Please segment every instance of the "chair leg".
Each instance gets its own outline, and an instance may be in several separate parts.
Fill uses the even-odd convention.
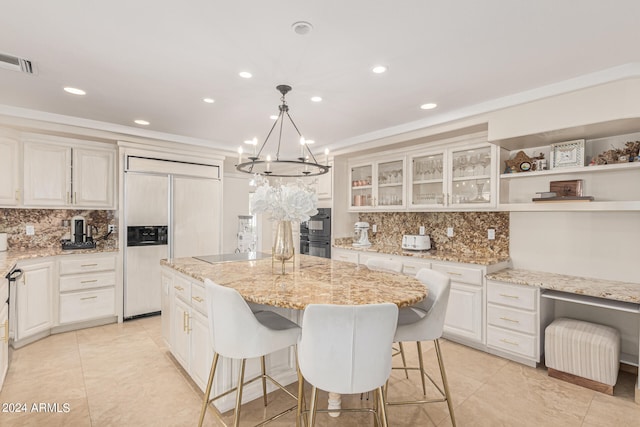
[[[312,389],[311,404],[310,412],[311,412],[309,427],[314,427],[316,419],[317,405],[318,391],[317,387],[314,386]]]
[[[306,406],[304,398],[304,379],[299,368],[299,366],[296,362],[297,367],[298,385],[298,404],[296,414],[296,427],[300,427],[301,423],[301,419],[302,411],[306,410]],[[297,357],[296,360],[297,363]]]
[[[264,405],[266,408],[267,404],[266,381],[266,369],[265,356],[262,356],[261,359],[262,380],[263,395],[263,399]]]
[[[383,427],[387,427],[388,425],[388,421],[386,411],[386,404],[385,404],[383,388],[379,387],[376,391],[380,405],[379,404],[381,411],[381,422]]]
[[[381,427],[379,423],[379,411],[380,413],[379,406],[379,398],[378,394],[377,389],[374,391],[373,400],[373,405],[374,421],[373,425],[377,427]]]
[[[434,339],[434,344],[438,361],[439,366],[444,388],[445,396],[450,414],[451,420],[453,427],[455,427],[456,423],[454,414],[453,405],[451,398],[447,379],[444,364],[438,339]]]
[[[406,369],[407,367],[405,354],[402,342],[398,342],[402,361],[405,372],[406,379],[409,379],[408,370]]]
[[[424,369],[423,356],[421,342],[417,340],[417,346],[419,362],[420,373],[421,381],[422,381],[423,395],[427,396],[426,395],[425,373]]]
[[[236,406],[235,410],[234,423],[234,427],[238,427],[239,425],[240,415],[242,396],[244,377],[244,373],[245,369],[246,359],[242,359],[239,375],[237,390]]]
[[[209,377],[203,400],[203,405],[201,411],[198,427],[202,427],[204,419],[206,413],[212,387],[213,380],[219,356],[216,352],[213,359]]]

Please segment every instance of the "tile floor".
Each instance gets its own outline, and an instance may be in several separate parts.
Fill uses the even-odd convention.
[[[55,335],[14,351],[9,371],[0,398],[4,410],[8,404],[26,403],[28,411],[24,413],[0,412],[0,426],[196,426],[199,414],[202,394],[173,360],[163,342],[159,316]],[[442,341],[442,348],[459,426],[640,426],[640,406],[633,402],[635,376],[627,373],[620,374],[615,396],[611,397],[548,377],[544,369],[533,369],[450,342]],[[451,426],[445,403],[423,406],[389,408],[389,418],[391,426]],[[270,403],[266,410],[259,399],[242,407],[243,425],[251,425],[267,414],[275,414],[292,403],[281,391],[269,395]],[[407,397],[420,395],[419,379],[405,380],[401,371],[393,371],[389,396]],[[343,414],[337,418],[330,418],[325,414],[318,414],[320,426],[346,426],[373,425],[369,414]],[[58,403],[60,412],[31,412],[32,403]],[[429,370],[435,373],[437,368],[433,346],[424,345],[425,362],[429,364]],[[269,426],[293,426],[295,421],[294,414],[288,414]],[[369,404],[356,396],[343,396],[343,406]],[[411,362],[416,358],[415,346],[407,344],[406,349]],[[208,412],[207,425],[218,426],[216,420]],[[232,421],[231,413],[223,416],[227,424]],[[326,404],[326,394],[320,394],[320,402]]]

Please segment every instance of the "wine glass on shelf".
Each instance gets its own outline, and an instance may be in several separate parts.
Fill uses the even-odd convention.
[[[487,168],[490,164],[491,162],[491,158],[490,153],[485,153],[481,156],[480,161],[480,165],[482,166],[483,170],[483,175],[487,175]]]

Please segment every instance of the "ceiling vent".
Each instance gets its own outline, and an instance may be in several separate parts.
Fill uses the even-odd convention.
[[[13,56],[1,53],[0,54],[0,68],[21,72],[29,74],[35,74],[35,70],[31,61],[29,60]]]

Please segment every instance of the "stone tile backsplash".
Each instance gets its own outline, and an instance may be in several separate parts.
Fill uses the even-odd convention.
[[[455,252],[464,255],[473,255],[491,257],[509,257],[509,212],[385,212],[383,213],[359,213],[359,220],[378,225],[378,232],[374,234],[369,230],[370,242],[375,243],[400,247],[403,234],[419,234],[419,226],[424,226],[426,234],[430,235],[432,247],[438,251]],[[495,229],[495,240],[488,240],[487,233],[489,228]],[[447,237],[447,227],[454,227],[454,237]]]
[[[61,239],[68,238],[70,227],[61,225],[63,220],[71,220],[75,215],[83,216],[89,225],[97,226],[97,232],[94,232],[94,236],[98,237],[106,235],[109,224],[117,224],[117,211],[93,210],[34,209],[0,209],[0,232],[8,233],[8,250],[18,250],[59,247]],[[97,248],[108,249],[115,249],[118,245],[118,235],[116,231],[103,240],[97,240]],[[26,225],[33,225],[36,233],[30,237],[25,231]]]

